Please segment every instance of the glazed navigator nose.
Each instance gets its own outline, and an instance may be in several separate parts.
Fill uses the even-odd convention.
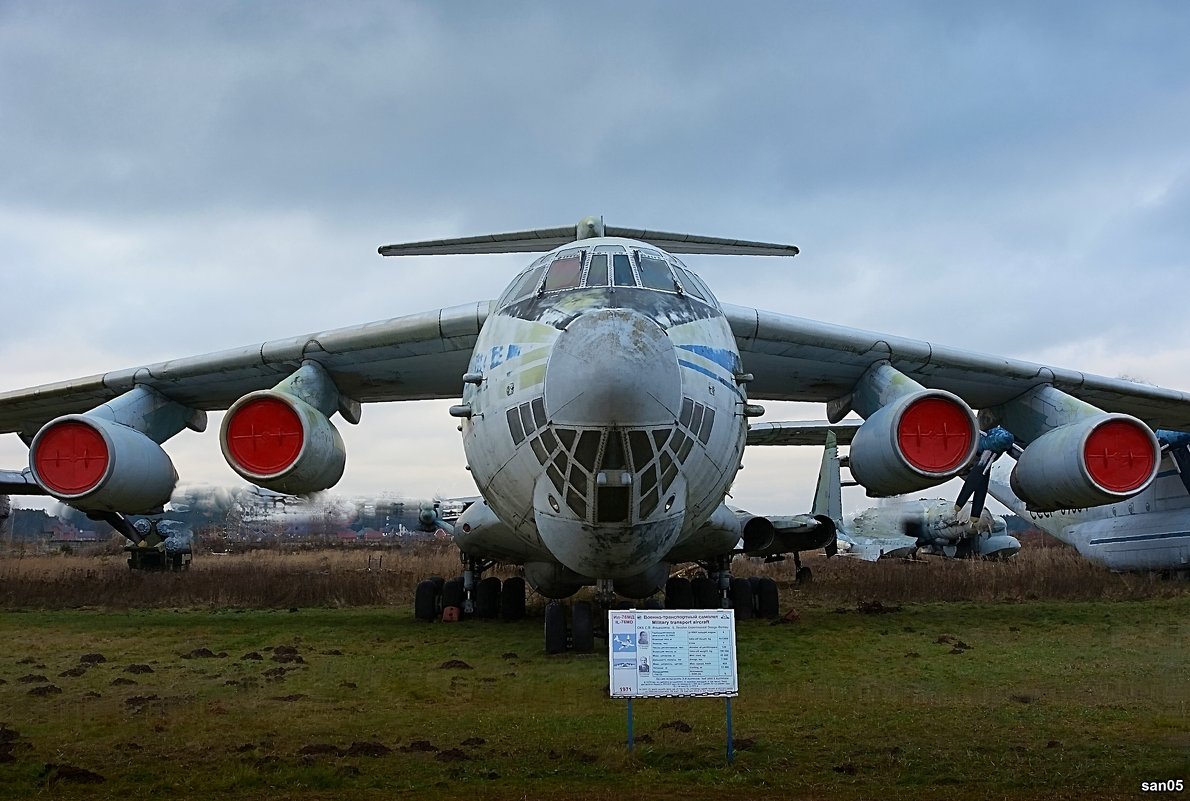
[[[569,426],[607,426],[630,427],[672,424],[679,415],[682,397],[681,378],[675,349],[667,333],[653,320],[631,309],[604,309],[580,315],[570,323],[555,342],[546,370],[544,395],[547,414],[554,424]]]

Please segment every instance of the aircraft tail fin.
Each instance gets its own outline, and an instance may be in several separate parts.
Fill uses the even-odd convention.
[[[800,250],[794,245],[733,239],[609,226],[605,226],[601,217],[586,217],[576,225],[467,237],[430,240],[381,246],[378,250],[384,256],[498,254],[503,253],[544,252],[563,245],[589,238],[607,236],[635,239],[653,244],[669,252],[678,254],[782,256],[796,256]]]
[[[837,439],[835,433],[828,430],[811,513],[816,516],[823,515],[829,518],[837,524],[841,524],[842,516],[840,464],[838,456]]]

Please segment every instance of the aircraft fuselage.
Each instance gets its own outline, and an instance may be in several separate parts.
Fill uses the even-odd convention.
[[[544,255],[514,279],[479,334],[462,400],[470,415],[462,423],[464,448],[477,488],[507,531],[493,538],[456,530],[456,540],[466,555],[526,562],[556,562],[579,578],[628,580],[656,570],[670,551],[704,524],[721,503],[738,470],[745,442],[744,390],[736,380],[741,362],[730,327],[709,290],[674,257],[643,243],[616,237],[582,240]]]

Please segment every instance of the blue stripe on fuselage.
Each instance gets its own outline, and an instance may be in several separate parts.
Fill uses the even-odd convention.
[[[739,372],[739,361],[738,354],[731,350],[703,345],[689,344],[682,344],[675,346],[695,354],[715,363],[734,375]]]
[[[706,368],[683,359],[679,359],[678,364],[683,367],[690,369],[707,376],[717,381],[732,390],[738,397],[740,394],[740,389],[734,384],[728,381]]]

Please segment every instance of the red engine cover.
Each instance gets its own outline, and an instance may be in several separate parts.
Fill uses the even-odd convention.
[[[74,496],[81,495],[95,488],[103,478],[108,469],[110,457],[107,445],[101,433],[86,423],[74,419],[49,426],[38,438],[30,461],[41,483],[50,491],[61,496]]]
[[[1108,490],[1119,493],[1129,493],[1140,489],[1152,475],[1156,456],[1151,445],[1151,436],[1138,423],[1122,419],[1112,419],[1097,427],[1087,438],[1083,451],[1087,471],[1098,484]]]
[[[298,416],[291,406],[281,400],[271,397],[261,397],[249,401],[235,411],[227,425],[226,440],[229,454],[246,472],[263,477],[274,476],[289,468],[299,456],[304,440],[304,429]]]
[[[962,466],[968,457],[976,433],[973,429],[970,412],[963,406],[944,397],[930,396],[913,402],[903,412],[897,427],[897,441],[904,458],[913,466],[927,473],[945,473]]]

